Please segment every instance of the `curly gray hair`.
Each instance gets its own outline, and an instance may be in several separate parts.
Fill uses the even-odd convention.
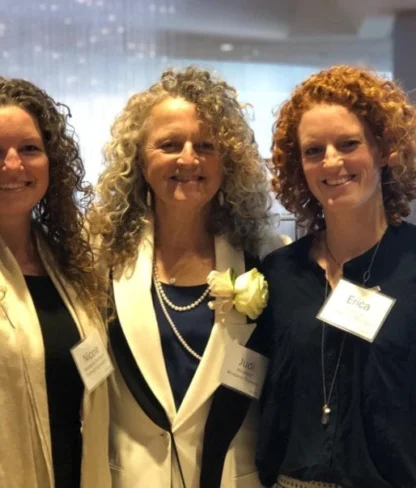
[[[245,117],[245,109],[238,103],[236,90],[225,82],[214,77],[208,72],[194,67],[189,67],[181,71],[169,69],[162,74],[159,82],[151,86],[147,91],[133,95],[112,126],[112,138],[105,148],[106,169],[99,179],[97,190],[99,197],[90,217],[92,231],[101,236],[101,251],[105,260],[114,267],[123,266],[135,257],[138,244],[149,215],[145,202],[147,186],[142,173],[144,152],[143,147],[147,134],[149,117],[153,108],[166,99],[179,97],[195,105],[199,116],[211,129],[218,145],[222,160],[224,177],[221,189],[224,194],[224,205],[220,206],[215,198],[212,203],[208,227],[212,235],[225,235],[234,247],[256,253],[263,230],[268,221],[268,210],[270,206],[269,183],[266,167],[262,164],[253,132]]]

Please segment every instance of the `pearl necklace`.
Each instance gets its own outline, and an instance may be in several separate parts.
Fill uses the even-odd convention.
[[[158,298],[161,307],[166,319],[172,330],[179,342],[186,351],[195,358],[201,362],[202,357],[193,349],[189,345],[178,330],[172,319],[169,314],[164,302],[163,295],[159,292],[162,288],[161,283],[154,273],[154,279],[156,294]]]
[[[190,304],[185,306],[178,306],[171,302],[167,296],[164,291],[158,275],[156,261],[154,264],[153,270],[155,287],[158,293],[158,297],[160,295],[161,300],[173,310],[180,312],[184,312],[189,311],[199,306],[208,295],[210,290],[208,285],[207,288],[199,298]]]

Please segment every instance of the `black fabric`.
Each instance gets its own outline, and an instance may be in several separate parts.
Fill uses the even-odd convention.
[[[166,413],[162,406],[147,383],[129,347],[120,323],[117,318],[109,324],[109,336],[113,354],[122,375],[131,393],[146,415],[157,425],[161,428],[170,432],[171,428],[170,422]]]
[[[206,423],[204,435],[200,480],[200,488],[219,488],[221,484],[222,474],[226,455],[232,441],[242,425],[253,400],[243,394],[221,385],[215,391]],[[264,354],[268,340],[263,334],[264,329],[258,329],[256,328],[245,347]],[[259,260],[249,255],[245,255],[245,268],[247,271],[260,266]]]
[[[269,255],[261,266],[270,287],[269,305],[258,326],[262,335],[269,335],[271,360],[261,403],[262,409],[261,427],[257,452],[257,463],[262,483],[270,487],[280,474],[307,481],[312,480],[337,483],[345,488],[391,488],[416,487],[416,227],[405,223],[398,227],[389,227],[376,255],[367,287],[380,286],[382,293],[398,299],[373,343],[348,334],[330,404],[332,410],[329,425],[320,423],[323,401],[321,350],[322,324],[315,318],[325,297],[325,276],[323,270],[309,257],[313,238],[308,236]],[[327,326],[325,336],[325,360],[327,391],[330,387],[344,333],[334,327]],[[344,265],[344,277],[360,285],[374,253],[374,248]]]
[[[203,448],[203,454],[200,477],[200,488],[219,488],[221,484],[222,474],[226,455],[231,443],[241,426],[244,420],[251,403],[250,398],[221,385],[214,394],[210,411],[205,428]]]
[[[51,280],[48,276],[25,276],[26,282],[35,306],[41,327],[44,345],[47,394],[51,435],[53,465],[56,488],[80,488],[82,443],[80,414],[84,387],[69,350],[80,341],[79,332],[71,316]]]
[[[188,352],[179,341],[168,322],[162,309],[153,283],[152,288],[153,304],[159,329],[164,360],[175,403],[176,408],[178,411],[200,362],[200,361]],[[214,312],[206,305],[213,297],[206,296],[200,306],[185,312],[174,311],[166,305],[169,316],[186,342],[198,355],[202,356],[204,352],[213,327],[214,319]],[[165,294],[171,302],[178,306],[185,306],[197,300],[206,290],[207,285],[189,286],[179,286],[162,284]]]

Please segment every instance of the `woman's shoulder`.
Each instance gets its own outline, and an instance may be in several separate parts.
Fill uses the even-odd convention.
[[[403,222],[396,226],[390,226],[391,232],[397,239],[409,242],[409,240],[416,240],[416,224],[407,221],[403,221]]]
[[[277,232],[267,232],[262,238],[259,245],[259,249],[258,256],[261,261],[268,255],[274,251],[283,247],[291,243],[292,243],[292,239],[287,235],[281,234]]]
[[[310,234],[292,242],[269,253],[263,260],[263,268],[269,268],[280,267],[286,263],[289,265],[292,263],[298,263],[298,262],[308,258],[313,240],[313,235]]]
[[[386,258],[391,258],[395,257],[398,259],[401,257],[406,256],[409,258],[416,259],[416,224],[404,221],[398,225],[390,225],[385,235],[382,240],[381,252],[386,254]]]

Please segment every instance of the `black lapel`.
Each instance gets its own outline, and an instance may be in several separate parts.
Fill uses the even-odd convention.
[[[153,393],[136,362],[130,349],[119,321],[117,318],[109,326],[109,335],[113,353],[120,371],[131,393],[146,415],[157,425],[161,428],[167,431],[171,432],[171,426],[165,411]]]
[[[252,401],[249,397],[223,386],[219,386],[214,394],[204,431],[203,447],[200,478],[200,488],[219,488],[221,484],[222,474],[226,455],[230,445],[243,423]],[[245,269],[248,270],[259,266],[259,261],[253,257],[245,255]],[[246,346],[254,350],[262,349],[257,344],[258,341],[254,332]]]

